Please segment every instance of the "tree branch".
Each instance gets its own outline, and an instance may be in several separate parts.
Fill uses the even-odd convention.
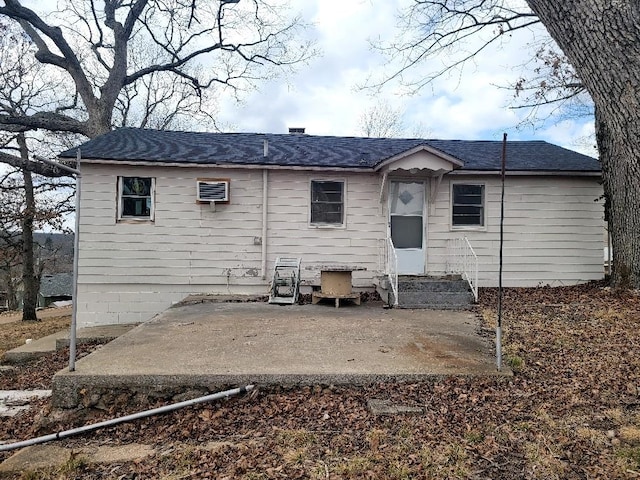
[[[195,51],[183,58],[173,62],[164,64],[157,64],[141,69],[134,73],[127,76],[124,80],[125,85],[131,84],[140,78],[151,73],[156,72],[169,71],[175,73],[179,72],[178,68],[189,62],[191,60],[201,55],[220,49],[221,45],[217,43],[208,47]]]
[[[67,71],[74,80],[77,89],[85,104],[92,105],[96,100],[90,83],[85,74],[78,58],[64,37],[60,28],[50,26],[33,11],[24,7],[16,0],[5,0],[5,7],[0,7],[0,13],[19,22],[38,47],[38,52],[36,56],[40,62],[55,65]],[[60,50],[62,57],[52,54],[41,37],[36,30],[38,30],[48,37],[56,46]]]
[[[39,112],[29,116],[22,116],[0,115],[0,129],[12,132],[23,132],[28,130],[43,129],[53,131],[87,134],[87,127],[86,122],[82,122],[68,116],[52,112]]]
[[[19,169],[26,170],[47,177],[68,177],[69,175],[64,171],[47,165],[43,163],[29,161],[25,161],[20,157],[8,154],[0,151],[0,163],[3,163]]]
[[[374,44],[374,48],[401,64],[393,69],[392,75],[386,75],[382,80],[366,86],[375,88],[379,88],[393,80],[400,80],[403,85],[412,87],[414,92],[422,88],[430,82],[463,65],[490,45],[503,38],[505,34],[528,28],[540,22],[535,14],[527,10],[518,11],[506,6],[504,0],[477,0],[462,2],[450,0],[421,0],[416,2],[404,12],[401,18],[402,24],[398,38],[388,45]],[[432,58],[445,58],[450,61],[442,68],[418,80],[405,80],[404,76],[418,65]],[[466,54],[462,46],[481,32],[492,32],[480,44]],[[460,55],[451,54],[457,51]]]
[[[272,78],[273,67],[287,67],[306,60],[313,54],[310,43],[296,41],[295,36],[303,25],[298,18],[291,19],[281,14],[279,7],[269,4],[269,0],[252,0],[230,8],[228,0],[87,0],[83,2],[71,2],[67,10],[44,17],[21,5],[20,0],[5,0],[0,8],[0,18],[7,17],[19,23],[34,43],[27,55],[54,70],[52,77],[58,80],[55,69],[60,69],[62,81],[73,84],[78,99],[54,94],[57,103],[35,105],[21,113],[30,115],[7,114],[0,117],[0,128],[17,132],[38,128],[79,133],[92,138],[113,128],[115,111],[131,117],[135,112],[117,108],[128,95],[127,87],[136,84],[144,77],[159,73],[178,79],[180,87],[197,99],[191,106],[198,105],[205,89],[217,83],[230,86],[234,90],[253,85],[256,79]],[[37,116],[31,112],[44,110],[48,112]],[[176,118],[166,108],[162,109],[169,117]],[[171,102],[181,97],[174,92]],[[232,43],[225,36],[242,41]],[[75,120],[70,117],[78,114],[83,116]],[[56,17],[61,23],[53,24]]]

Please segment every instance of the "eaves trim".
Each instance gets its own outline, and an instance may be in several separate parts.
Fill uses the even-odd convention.
[[[247,164],[236,164],[196,163],[192,163],[152,161],[111,160],[105,159],[82,158],[80,163],[95,164],[133,166],[155,167],[196,168],[222,168],[226,169],[279,170],[318,171],[362,172],[369,173],[375,173],[374,169],[370,167],[350,167],[328,166],[310,166],[288,165]]]
[[[602,172],[594,171],[572,171],[568,170],[564,171],[536,170],[526,170],[512,171],[506,170],[505,175],[508,176],[575,176],[598,177],[602,177]],[[480,175],[501,176],[501,170],[470,170],[458,169],[447,173],[447,175]]]

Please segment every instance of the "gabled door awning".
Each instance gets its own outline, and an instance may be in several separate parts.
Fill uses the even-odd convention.
[[[462,161],[452,156],[437,150],[427,145],[421,145],[386,160],[377,166],[376,170],[385,174],[398,171],[403,171],[415,174],[419,172],[423,175],[434,177],[440,176],[464,165]]]
[[[420,145],[420,146],[404,152],[386,160],[376,167],[376,170],[382,173],[382,179],[380,187],[380,203],[383,203],[385,188],[387,184],[387,179],[390,174],[413,176],[418,175],[423,178],[429,176],[434,184],[431,190],[432,202],[442,179],[443,175],[463,166],[464,164],[461,160],[437,150],[427,145]]]

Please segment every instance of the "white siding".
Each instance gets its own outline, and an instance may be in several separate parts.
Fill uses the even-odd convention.
[[[341,263],[367,268],[354,274],[354,286],[371,287],[380,265],[379,260],[386,222],[379,201],[379,179],[378,175],[348,174],[320,174],[308,172],[269,171],[268,219],[266,280],[261,277],[262,195],[262,171],[245,169],[116,167],[103,165],[83,165],[78,313],[80,325],[139,322],[146,320],[191,293],[267,293],[276,256],[302,256],[302,280],[313,281],[319,277],[318,265]],[[116,222],[117,175],[155,177],[155,220],[148,223]],[[309,191],[311,179],[337,179],[345,181],[346,221],[343,228],[309,226]],[[196,178],[230,178],[230,201],[228,205],[218,204],[214,213],[207,204],[196,204]]]
[[[387,225],[387,201],[380,202],[380,176],[376,174],[336,173],[273,170],[268,173],[268,221],[267,238],[262,240],[262,170],[243,169],[109,166],[84,164],[83,168],[79,278],[78,319],[81,326],[145,321],[191,293],[267,293],[276,256],[297,256],[302,258],[302,280],[307,283],[318,282],[320,265],[341,263],[366,268],[354,273],[354,286],[369,289],[382,267]],[[602,243],[603,221],[602,204],[596,201],[603,191],[596,179],[555,177],[507,177],[505,215],[505,286],[560,285],[601,278],[603,273]],[[466,235],[480,257],[480,285],[497,285],[500,201],[500,183],[497,177],[471,177],[468,181],[486,184],[486,228],[482,231],[451,231],[450,180],[446,175],[435,195],[435,203],[427,208],[427,268],[429,273],[441,274],[446,271],[448,238]],[[116,222],[117,175],[155,177],[155,221],[148,223]],[[310,184],[311,179],[345,180],[345,227],[312,227],[309,223]],[[196,204],[196,178],[230,178],[230,203],[211,210],[208,204]],[[261,275],[261,241],[266,241],[267,257],[266,280]]]
[[[302,280],[310,280],[320,276],[317,266],[327,264],[345,264],[367,268],[366,271],[354,272],[354,285],[359,286],[373,286],[373,276],[380,267],[379,258],[381,245],[386,233],[385,227],[386,223],[379,200],[379,177],[375,175],[359,174],[325,174],[269,172],[269,207],[268,232],[269,272],[273,267],[273,262],[277,256],[297,256],[303,259],[302,270]],[[309,225],[310,207],[310,179],[337,180],[345,180],[345,227],[317,227]]]
[[[594,177],[529,177],[509,176],[506,180],[503,262],[503,285],[510,286],[565,285],[603,278],[603,247],[604,213],[601,199],[602,187]],[[448,238],[467,236],[479,258],[479,286],[497,286],[499,262],[500,197],[501,189],[499,176],[467,177],[455,175],[444,178],[437,193],[435,208],[429,209],[427,266],[430,273],[440,274],[446,272]],[[451,229],[450,184],[453,181],[485,184],[486,229],[460,231]]]

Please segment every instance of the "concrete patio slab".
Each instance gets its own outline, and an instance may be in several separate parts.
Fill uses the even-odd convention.
[[[29,404],[34,400],[51,396],[51,390],[46,390],[38,389],[36,390],[0,390],[0,417],[11,417],[16,415],[29,408]]]
[[[140,325],[77,362],[75,372],[62,371],[54,377],[53,404],[59,407],[71,408],[80,404],[95,403],[101,392],[123,390],[161,394],[164,390],[174,392],[187,389],[206,392],[230,385],[257,384],[360,384],[382,381],[413,381],[448,375],[508,375],[508,370],[496,371],[492,344],[478,334],[477,318],[470,312],[384,309],[377,303],[366,303],[360,306],[346,306],[338,309],[324,304],[279,306],[262,303],[200,303],[173,307],[150,321]]]
[[[121,463],[143,459],[156,453],[155,449],[147,445],[139,444],[129,444],[120,446],[85,446],[77,448],[72,448],[55,445],[34,445],[22,449],[0,464],[0,473],[23,472],[22,478],[38,478],[33,472],[40,469],[59,468],[76,458],[88,463]],[[27,472],[32,472],[32,476],[27,476]]]
[[[56,350],[56,343],[57,339],[65,335],[68,335],[68,332],[58,332],[53,334],[46,336],[36,340],[32,340],[20,346],[6,352],[2,355],[1,359],[3,363],[12,364],[18,364],[25,363],[52,352]]]
[[[12,364],[17,364],[29,362],[39,357],[66,347],[69,345],[69,330],[64,330],[39,339],[36,339],[15,348],[4,353],[1,359],[3,363]],[[131,324],[120,324],[118,325],[110,325],[82,328],[77,331],[77,345],[86,344],[105,343],[114,339],[130,330],[136,326]]]

